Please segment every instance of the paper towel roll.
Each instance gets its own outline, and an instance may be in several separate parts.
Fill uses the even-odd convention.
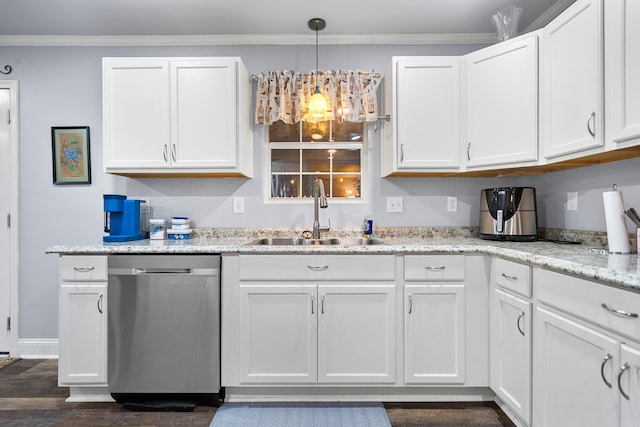
[[[606,223],[609,253],[630,253],[629,239],[628,237],[623,204],[623,199],[622,192],[618,191],[612,191],[608,192],[604,192],[603,195]]]

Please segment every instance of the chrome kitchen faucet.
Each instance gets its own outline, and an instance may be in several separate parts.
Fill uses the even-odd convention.
[[[320,232],[330,230],[330,224],[327,226],[320,226],[319,221],[319,208],[327,208],[328,204],[323,183],[323,182],[320,178],[316,178],[314,182],[313,190],[314,204],[314,216],[313,229],[312,233],[313,235],[313,239],[318,240],[320,237]]]

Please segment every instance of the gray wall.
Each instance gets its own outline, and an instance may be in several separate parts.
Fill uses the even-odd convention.
[[[128,47],[0,47],[1,65],[10,64],[14,71],[9,77],[20,82],[20,276],[19,280],[20,318],[19,339],[44,339],[57,337],[58,311],[58,258],[43,252],[50,245],[100,242],[102,234],[102,193],[116,193],[149,198],[156,217],[190,216],[197,227],[265,227],[312,226],[311,206],[264,204],[262,190],[263,128],[256,126],[254,132],[254,179],[133,179],[104,174],[102,170],[101,61],[102,56],[241,56],[250,73],[285,68],[306,71],[314,67],[315,53],[312,46],[216,46],[203,47],[132,48]],[[350,227],[359,225],[363,214],[373,213],[376,225],[417,225],[465,226],[476,225],[480,189],[502,185],[532,185],[538,188],[541,226],[604,231],[604,217],[600,194],[615,182],[625,193],[625,200],[640,207],[639,161],[635,160],[536,177],[483,179],[477,178],[380,178],[379,134],[371,133],[368,143],[369,188],[366,204],[346,205],[333,204],[322,212],[322,223],[328,215],[333,226]],[[92,185],[80,186],[56,186],[52,184],[50,126],[91,126]],[[435,55],[462,54],[475,50],[478,46],[366,46],[320,46],[320,68],[357,68],[384,73],[392,55]],[[387,196],[404,196],[404,213],[386,213]],[[577,191],[579,195],[579,211],[568,213],[564,210],[567,191]],[[231,196],[245,197],[245,214],[232,214]],[[459,196],[459,210],[455,213],[446,213],[446,197],[450,195]]]

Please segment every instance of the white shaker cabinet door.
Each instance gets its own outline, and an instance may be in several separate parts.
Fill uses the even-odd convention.
[[[640,144],[640,24],[640,2],[636,0],[605,0],[605,26],[606,30],[605,49],[605,93],[607,105],[606,114],[606,135],[607,149],[617,149]]]
[[[500,290],[495,290],[491,300],[490,335],[490,384],[492,389],[521,419],[530,425],[531,419],[531,307],[532,303]]]
[[[81,385],[85,384],[98,385],[107,383],[107,284],[75,283],[71,285],[63,283],[60,289],[60,323],[59,364],[59,385]]]
[[[239,289],[239,309],[240,317],[238,338],[240,355],[239,368],[240,384],[271,383],[317,383],[317,297],[315,285],[243,285]]]
[[[382,176],[414,172],[445,171],[457,171],[459,167],[460,120],[460,57],[394,57],[385,84],[385,110],[390,116],[390,122],[384,126],[382,156]]]
[[[545,27],[543,39],[542,113],[544,157],[548,160],[576,153],[603,146],[603,69],[602,0],[578,0]]]
[[[238,108],[237,60],[223,58],[207,59],[171,62],[172,118],[172,166],[178,168],[234,168],[237,162],[236,143],[238,136],[237,120]]]
[[[617,384],[621,397],[621,427],[635,427],[640,426],[640,348],[622,344],[621,357],[621,369],[618,374]]]
[[[465,289],[463,284],[456,285],[448,284],[432,284],[428,285],[405,285],[404,317],[405,321],[405,383],[410,384],[427,384],[448,383],[461,384],[465,382]]]
[[[170,111],[169,62],[163,59],[147,58],[104,58],[103,63],[103,150],[105,171],[127,169],[167,168],[170,164],[171,147],[170,134]]]
[[[535,314],[533,386],[534,393],[533,406],[533,424],[541,426],[571,426],[590,427],[617,426],[619,422],[619,399],[615,384],[620,358],[619,342],[563,315],[538,307]]]
[[[538,33],[531,34],[497,44],[470,54],[466,56],[466,129],[466,163],[469,168],[481,166],[506,165],[538,160]]]
[[[319,306],[318,335],[318,382],[323,383],[394,383],[396,378],[395,374],[396,336],[396,288],[394,283],[386,285],[350,285],[346,284],[322,285],[318,287]]]

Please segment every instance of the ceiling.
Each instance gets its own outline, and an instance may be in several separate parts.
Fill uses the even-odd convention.
[[[234,37],[247,43],[267,44],[271,40],[289,40],[293,43],[315,41],[315,34],[306,26],[309,18],[320,17],[327,21],[326,29],[321,32],[320,43],[327,43],[343,41],[389,43],[396,41],[437,39],[441,41],[447,35],[455,34],[460,40],[468,38],[471,43],[479,38],[496,37],[490,17],[498,10],[510,5],[520,6],[523,10],[518,30],[543,25],[574,0],[325,0],[321,2],[285,0],[12,0],[3,2],[0,18],[0,44],[7,44],[11,40],[56,37],[132,37],[161,36],[186,37],[191,36]]]

